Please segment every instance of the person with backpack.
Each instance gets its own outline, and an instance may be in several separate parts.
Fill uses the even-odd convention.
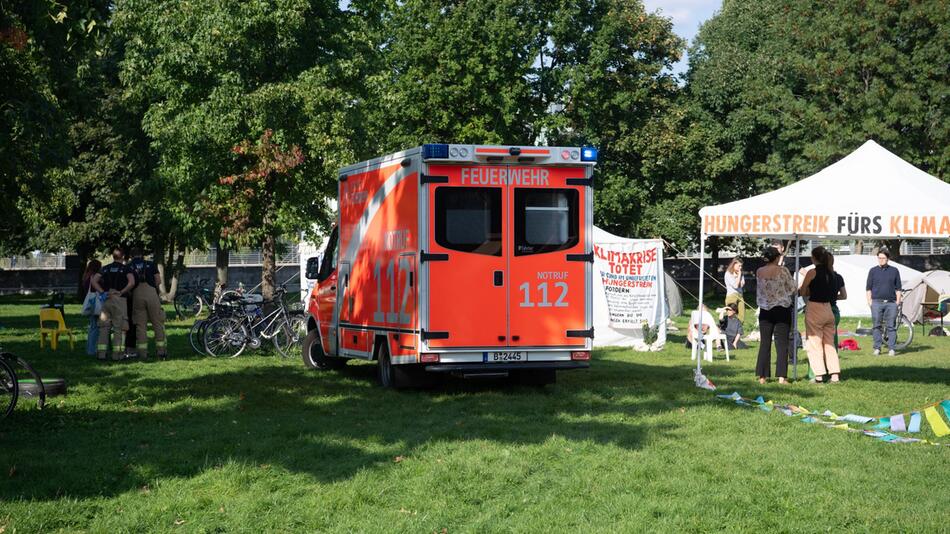
[[[121,247],[115,246],[112,252],[114,261],[92,276],[91,287],[99,294],[99,298],[103,299],[102,307],[98,322],[99,326],[99,334],[96,347],[98,360],[105,360],[109,349],[109,335],[112,330],[112,360],[120,360],[124,358],[120,351],[123,333],[128,330],[128,319],[126,315],[126,299],[130,294],[134,285],[134,279],[131,273],[123,262],[124,253]]]
[[[159,298],[158,288],[162,282],[160,274],[154,262],[144,259],[141,248],[136,247],[132,249],[132,260],[130,264],[135,280],[135,286],[133,290],[133,321],[136,331],[136,349],[138,356],[144,359],[148,358],[147,322],[151,323],[154,334],[157,357],[162,360],[167,359],[167,350],[164,324],[165,316]]]

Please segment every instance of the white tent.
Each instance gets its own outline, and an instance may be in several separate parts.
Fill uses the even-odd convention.
[[[658,328],[656,348],[662,347],[666,337],[665,321],[670,316],[666,293],[670,290],[665,287],[667,280],[662,269],[662,256],[663,244],[661,240],[651,239],[633,239],[617,236],[594,226],[593,241],[597,250],[657,250],[657,255],[651,267],[658,271],[651,290],[634,290],[633,296],[650,297],[646,300],[640,298],[614,303],[624,308],[624,315],[642,317]],[[602,259],[598,252],[595,256],[595,270],[593,278],[593,324],[595,331],[594,346],[627,346],[643,350],[649,349],[643,341],[643,333],[639,318],[627,327],[622,327],[615,321],[611,321],[611,311],[604,279],[601,273]],[[679,298],[678,290],[674,287],[677,299]],[[609,298],[616,299],[618,295],[614,294]],[[616,310],[613,318],[616,320]]]
[[[703,235],[787,237],[791,238],[861,237],[876,238],[950,238],[950,184],[915,167],[872,141],[868,141],[854,152],[815,174],[783,188],[738,201],[700,209]]]
[[[939,302],[942,297],[950,296],[950,272],[941,270],[928,271],[909,281],[904,281],[903,288],[910,291],[904,297],[903,313],[912,321],[916,322],[920,321],[924,311],[921,305],[925,303],[932,305],[929,310],[936,309],[933,305]],[[945,325],[950,326],[950,314],[944,319]]]
[[[871,311],[867,304],[866,295],[866,283],[869,270],[873,267],[878,265],[877,257],[868,255],[836,255],[834,259],[834,269],[844,280],[848,298],[837,302],[841,315],[847,317],[871,317]],[[904,287],[919,280],[922,274],[921,272],[891,260],[888,264],[898,269]]]
[[[868,141],[852,153],[815,174],[783,188],[738,201],[700,209],[701,235],[700,251],[704,251],[706,237],[711,235],[781,237],[798,239],[835,237],[894,238],[950,238],[950,184],[915,167],[872,141]],[[702,307],[705,276],[701,275],[699,288]],[[700,255],[700,271],[705,274],[704,254]],[[701,372],[701,364],[697,358],[697,383]]]

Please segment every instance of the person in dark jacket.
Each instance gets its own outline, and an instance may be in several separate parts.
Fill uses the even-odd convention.
[[[896,321],[897,307],[901,300],[901,281],[899,271],[894,267],[889,265],[890,253],[886,248],[881,248],[877,256],[879,265],[870,269],[867,280],[866,287],[867,302],[872,311],[874,355],[879,355],[883,343],[882,334],[885,327],[887,332],[889,355],[895,356],[896,332]]]

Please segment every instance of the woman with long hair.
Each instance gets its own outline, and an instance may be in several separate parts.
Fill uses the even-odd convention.
[[[98,321],[98,317],[94,314],[89,317],[90,321],[88,328],[86,351],[87,355],[96,356],[96,346],[98,339],[99,330]],[[101,271],[102,263],[98,260],[91,260],[88,263],[84,272],[81,284],[84,295],[88,293],[90,288],[92,277]]]
[[[771,375],[771,346],[774,338],[776,348],[776,375],[781,384],[787,383],[787,372],[789,341],[789,333],[791,326],[791,308],[796,285],[789,272],[781,263],[783,259],[781,252],[773,247],[767,247],[762,254],[767,263],[756,271],[757,289],[756,301],[760,309],[759,322],[761,337],[757,358],[756,373],[760,383],[764,384]]]
[[[744,321],[744,311],[745,305],[743,297],[745,282],[742,270],[743,262],[739,257],[735,257],[728,266],[724,275],[724,284],[726,287],[726,292],[725,305],[736,304],[737,308],[737,315],[740,323]]]
[[[835,321],[835,326],[834,343],[836,348],[839,347],[838,328],[841,318],[840,311],[837,304],[838,300],[847,300],[847,293],[843,277],[838,273],[834,271],[834,256],[829,250],[826,255],[826,260],[827,266],[834,276],[836,280],[838,288],[837,294],[831,303],[831,307]]]
[[[831,304],[838,297],[839,291],[838,281],[833,270],[829,268],[828,253],[824,247],[819,246],[812,250],[811,257],[815,268],[807,272],[798,293],[809,298],[805,313],[806,335],[806,348],[811,369],[815,375],[814,382],[823,383],[825,375],[830,375],[830,382],[837,383],[840,378],[840,366],[836,344],[834,346],[835,320]]]

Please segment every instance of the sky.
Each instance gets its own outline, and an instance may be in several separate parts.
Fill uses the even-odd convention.
[[[671,19],[673,23],[673,29],[675,33],[690,43],[697,32],[701,23],[710,18],[721,5],[721,0],[643,0],[647,11],[659,11],[662,15]],[[686,73],[687,65],[687,59],[684,53],[684,58],[674,66],[674,72],[678,74]]]

